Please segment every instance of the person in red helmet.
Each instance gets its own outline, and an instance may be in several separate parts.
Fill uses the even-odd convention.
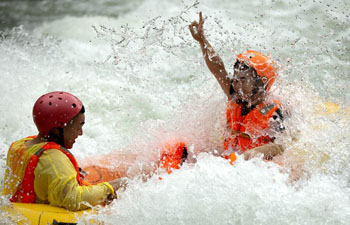
[[[78,136],[83,134],[82,128],[85,123],[84,107],[81,101],[75,96],[66,92],[50,92],[40,97],[35,103],[33,109],[33,120],[39,132],[38,135],[25,138],[15,142],[10,146],[7,157],[7,167],[4,180],[5,184],[1,194],[9,196],[10,202],[33,203],[46,203],[56,206],[63,207],[72,211],[82,210],[92,206],[110,203],[116,196],[115,191],[126,185],[126,181],[122,179],[118,179],[94,185],[92,185],[85,181],[77,162],[73,155],[68,149],[72,148]]]
[[[278,74],[276,64],[268,57],[256,51],[250,50],[243,52],[237,56],[234,66],[233,78],[229,77],[222,60],[210,44],[206,38],[203,28],[204,22],[201,11],[199,14],[199,22],[195,21],[188,26],[193,38],[199,42],[205,61],[211,73],[214,75],[228,99],[226,113],[227,125],[230,135],[225,139],[223,157],[231,159],[231,164],[236,158],[235,153],[244,154],[246,159],[248,159],[259,154],[263,154],[265,159],[272,159],[273,157],[282,153],[284,149],[279,145],[275,144],[273,134],[284,130],[282,111],[280,102],[276,100],[268,101],[267,96]]]

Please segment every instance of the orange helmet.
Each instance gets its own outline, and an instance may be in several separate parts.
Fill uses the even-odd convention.
[[[237,56],[237,61],[242,61],[247,63],[250,67],[254,68],[257,73],[261,78],[265,78],[266,79],[262,79],[265,84],[267,81],[266,90],[266,91],[270,90],[270,89],[274,82],[276,77],[277,77],[277,66],[275,62],[271,59],[264,55],[256,51],[252,50],[249,50],[242,53]]]

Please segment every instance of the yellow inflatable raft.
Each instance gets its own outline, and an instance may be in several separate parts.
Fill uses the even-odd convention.
[[[66,225],[77,224],[78,219],[85,215],[91,214],[95,212],[91,209],[75,212],[69,211],[63,208],[55,207],[45,204],[38,204],[16,203],[12,203],[12,206],[8,207],[1,207],[6,213],[8,218],[13,222],[20,224],[43,225]],[[94,224],[99,224],[95,221],[90,221]]]
[[[316,106],[316,108],[315,108],[317,113],[324,116],[336,116],[342,119],[349,119],[350,117],[350,107],[348,106],[341,106],[338,104],[331,102],[323,102],[323,103]]]

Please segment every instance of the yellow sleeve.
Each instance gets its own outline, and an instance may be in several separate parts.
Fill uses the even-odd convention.
[[[37,201],[42,202],[49,202],[51,205],[56,206],[63,207],[72,211],[82,210],[105,202],[108,195],[114,192],[113,187],[106,182],[95,185],[85,186],[79,186],[79,185],[76,179],[77,173],[73,165],[67,156],[59,150],[53,149],[45,151],[39,159],[37,166],[34,172],[35,176],[34,187],[37,197]]]

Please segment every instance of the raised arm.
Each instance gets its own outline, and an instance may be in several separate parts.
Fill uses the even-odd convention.
[[[218,55],[205,37],[203,27],[204,21],[202,17],[202,12],[200,12],[199,15],[199,23],[196,21],[189,25],[189,28],[192,35],[195,40],[198,41],[201,47],[204,58],[208,67],[211,72],[216,78],[224,92],[229,98],[230,96],[230,89],[231,81],[227,75],[228,75],[225,69],[224,64],[220,56]]]

